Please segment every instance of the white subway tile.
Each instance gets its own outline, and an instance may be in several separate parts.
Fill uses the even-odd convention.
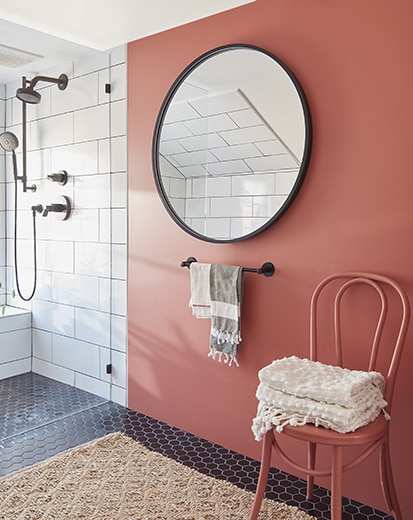
[[[106,52],[93,51],[88,55],[84,57],[76,59],[74,62],[74,76],[77,77],[92,73],[108,67],[109,67],[110,54]]]
[[[120,387],[126,388],[127,384],[127,359],[126,354],[118,351],[112,351],[112,383]]]
[[[31,357],[31,328],[26,328],[24,329],[17,330],[10,332],[3,332],[1,335],[1,353],[0,362],[5,363]]]
[[[74,138],[75,142],[79,142],[100,139],[108,138],[110,134],[109,121],[109,103],[107,104],[97,106],[74,112]]]
[[[32,363],[30,358],[23,359],[6,363],[0,363],[0,379],[4,379],[18,375],[30,372]]]
[[[80,340],[108,347],[110,346],[110,321],[107,314],[99,311],[95,311],[88,309],[75,308],[75,337]]]
[[[111,140],[112,145],[111,154],[111,172],[123,172],[127,170],[127,140],[125,136],[120,137],[116,137]]]
[[[96,345],[70,337],[54,335],[53,340],[53,363],[54,363],[62,367],[94,377],[99,377],[99,347]]]
[[[117,65],[110,68],[111,97],[111,101],[113,101],[126,98],[127,86],[127,68],[125,63]]]
[[[110,207],[110,174],[105,174],[101,175],[92,175],[76,177],[75,182],[76,206],[77,209],[93,208],[106,208]]]
[[[68,86],[63,92],[56,88],[52,90],[52,114],[56,114],[78,110],[97,105],[98,101],[98,82],[99,76],[97,72],[89,74],[69,80]]]
[[[110,275],[110,248],[108,244],[86,243],[80,243],[75,243],[75,273],[80,274],[96,276],[109,277]]]
[[[111,388],[111,401],[126,407],[127,405],[127,393],[126,389],[117,387],[118,386],[112,385]]]
[[[111,123],[111,137],[126,135],[127,129],[127,105],[126,100],[121,100],[110,103],[111,117],[110,119]]]
[[[75,380],[75,373],[71,370],[43,360],[37,358],[33,358],[32,363],[32,370],[34,373],[42,375],[51,379],[56,380],[69,385],[74,386]]]
[[[126,281],[118,280],[112,280],[111,284],[112,286],[112,310],[113,314],[121,315],[122,316],[126,316],[127,312],[127,301],[126,292],[127,288]]]
[[[58,334],[65,334],[74,336],[74,308],[71,306],[35,299],[32,303],[32,321],[33,327]]]
[[[114,48],[110,50],[110,62],[112,66],[117,64],[126,62],[127,58],[127,45],[125,44],[126,45],[121,45]]]
[[[116,173],[112,174],[111,179],[111,206],[115,208],[118,207],[127,207],[127,174],[122,172],[123,173]]]
[[[109,243],[111,239],[111,210],[107,208],[99,210],[99,243]]]
[[[59,146],[66,144],[71,144],[73,140],[73,113],[68,113],[44,119],[37,120],[30,123],[30,148],[34,149]]]
[[[52,334],[38,329],[34,328],[32,332],[33,352],[33,357],[41,359],[45,361],[52,362]]]
[[[108,400],[110,399],[110,384],[106,382],[100,381],[97,379],[83,374],[75,373],[75,387],[88,392],[92,393],[101,397]]]
[[[117,350],[122,352],[126,352],[127,342],[127,320],[125,316],[111,315],[111,345],[114,350]]]
[[[113,278],[126,280],[127,274],[127,258],[128,252],[126,244],[112,244],[112,276]]]
[[[62,147],[54,147],[51,151],[51,171],[67,170],[69,178],[92,173],[93,174],[98,173],[98,158],[99,156],[98,141],[85,142],[87,143],[72,144]]]
[[[126,244],[127,240],[127,210],[122,208],[116,208],[112,210],[112,242],[118,244]]]

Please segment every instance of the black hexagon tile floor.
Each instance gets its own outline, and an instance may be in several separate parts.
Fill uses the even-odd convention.
[[[0,476],[47,459],[59,452],[116,431],[120,431],[141,442],[148,447],[211,476],[227,480],[242,488],[255,491],[259,470],[259,463],[244,456],[104,399],[33,373],[0,380]],[[329,520],[329,491],[317,486],[314,491],[314,498],[311,502],[306,499],[305,493],[306,485],[304,481],[273,468],[268,481],[266,496],[298,507],[321,520]],[[390,516],[348,499],[344,498],[343,520],[393,520]]]

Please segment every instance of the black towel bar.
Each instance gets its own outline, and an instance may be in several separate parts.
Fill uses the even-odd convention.
[[[266,262],[259,268],[252,268],[242,267],[243,272],[251,272],[259,274],[263,274],[266,277],[270,277],[274,275],[275,269],[274,265],[270,262]],[[197,262],[196,258],[192,257],[188,257],[187,260],[181,262],[180,265],[182,267],[189,267],[193,262]]]

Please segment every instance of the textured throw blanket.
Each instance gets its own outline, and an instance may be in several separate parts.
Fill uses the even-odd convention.
[[[286,424],[297,426],[309,423],[328,428],[343,433],[351,432],[373,421],[388,403],[383,399],[384,379],[380,373],[351,370],[298,358],[294,356],[274,361],[259,372],[260,383],[256,395],[259,401],[257,415],[253,421],[252,429],[256,440],[261,440],[262,436],[274,426],[280,432]]]
[[[224,355],[224,362],[231,366],[232,362],[239,366],[237,359],[238,346],[241,341],[240,328],[240,320],[243,286],[243,273],[242,268],[238,266],[222,265],[212,264],[210,274],[211,321],[210,351],[209,356],[220,361]]]

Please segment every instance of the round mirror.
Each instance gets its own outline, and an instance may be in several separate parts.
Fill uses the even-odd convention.
[[[262,49],[247,45],[229,45],[212,50],[196,60],[185,69],[171,87],[163,103],[156,123],[153,142],[153,163],[156,186],[166,209],[179,226],[195,237],[212,242],[232,242],[246,239],[262,231],[278,219],[289,207],[301,186],[308,166],[311,149],[311,118],[306,98],[297,80],[281,61]]]

